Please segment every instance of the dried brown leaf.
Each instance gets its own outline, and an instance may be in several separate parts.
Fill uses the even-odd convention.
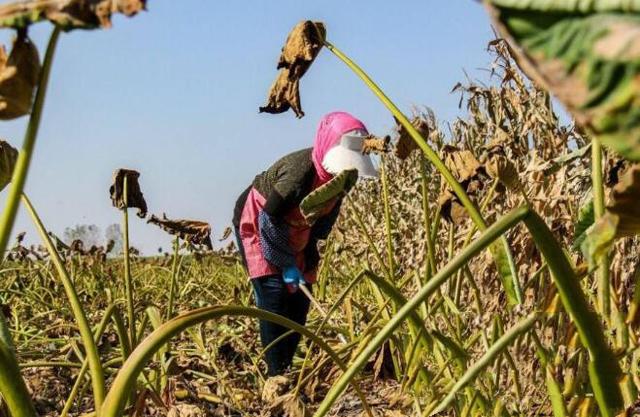
[[[37,48],[26,35],[26,33],[21,32],[14,41],[11,52],[8,57],[4,48],[0,48],[0,120],[10,120],[28,114],[31,108],[34,91],[38,83],[41,66]]]
[[[280,71],[276,80],[270,88],[266,105],[259,108],[260,112],[276,114],[292,109],[298,118],[305,116],[300,104],[299,83],[300,79],[306,72],[316,58],[324,43],[326,32],[324,24],[320,22],[314,22],[307,20],[299,23],[295,26],[288,36],[279,59],[277,66]]]
[[[388,152],[389,148],[390,136],[386,136],[382,138],[371,135],[368,135],[364,140],[363,144],[363,148],[362,152],[365,154],[375,153],[376,154],[384,154]]]
[[[402,125],[395,118],[397,126],[396,128],[398,136],[395,151],[395,155],[399,158],[405,160],[411,153],[411,152],[419,148],[417,144]],[[430,132],[429,123],[421,117],[415,116],[410,122],[423,138],[428,139]]]
[[[518,190],[521,188],[521,184],[517,170],[514,164],[505,156],[498,154],[493,154],[485,164],[484,163],[485,170],[490,177],[498,180],[507,188],[513,190]]]
[[[0,192],[10,183],[15,165],[18,155],[18,151],[5,141],[0,140]]]
[[[113,206],[119,209],[130,208],[137,208],[138,212],[137,215],[141,218],[146,217],[147,211],[147,204],[145,200],[138,181],[140,174],[136,170],[123,169],[119,169],[114,172],[112,184],[109,190]],[[124,193],[124,180],[126,176],[127,182],[127,194],[126,199]]]
[[[119,13],[129,16],[133,16],[146,7],[146,0],[25,0],[0,6],[0,26],[7,27],[22,28],[42,20],[48,20],[66,30],[78,28],[87,29],[92,29],[100,27],[105,28],[111,27],[111,17],[113,13]]]
[[[147,222],[156,225],[170,234],[176,236],[189,243],[196,246],[203,245],[212,250],[211,233],[211,228],[209,224],[205,222],[192,220],[169,220],[164,213],[162,218],[152,215]]]

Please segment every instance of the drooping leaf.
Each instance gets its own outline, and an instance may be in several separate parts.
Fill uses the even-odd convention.
[[[18,155],[18,151],[5,141],[0,140],[0,192],[10,183],[15,165]]]
[[[373,135],[367,135],[363,141],[362,154],[368,154],[372,153],[377,154],[386,154],[389,150],[390,136],[381,137],[377,137]]]
[[[487,5],[501,34],[511,42],[518,63],[525,73],[535,81],[549,89],[567,108],[579,123],[601,139],[603,143],[629,159],[640,160],[640,43],[640,2],[620,0],[602,1],[572,0],[487,0]]]
[[[120,13],[130,17],[145,9],[147,0],[22,0],[0,6],[0,27],[24,28],[34,23],[44,20],[48,20],[66,30],[70,30],[78,28],[84,29],[107,28],[111,27],[111,17],[113,13]]]
[[[446,145],[441,149],[443,162],[464,188],[469,195],[473,196],[480,187],[481,183],[481,176],[485,174],[484,168],[477,159],[470,151],[461,149],[452,145]],[[445,219],[457,224],[461,222],[468,217],[468,213],[459,200],[448,186],[443,186],[438,201],[440,211]]]
[[[587,236],[582,243],[581,248],[591,268],[595,267],[599,258],[607,252],[616,239],[633,236],[640,234],[640,164],[635,164],[624,173],[620,181],[612,190],[611,200],[608,204],[604,215],[596,221],[588,231]]]
[[[411,137],[405,128],[395,118],[397,126],[396,129],[398,136],[395,149],[395,155],[399,158],[404,160],[415,150],[419,148],[416,142]],[[424,139],[429,138],[430,130],[428,122],[417,114],[411,121],[411,123]]]
[[[498,179],[506,188],[514,190],[519,190],[522,185],[519,178],[519,174],[514,165],[506,156],[494,153],[484,165],[486,172],[491,178]]]
[[[170,234],[176,236],[185,241],[193,245],[198,246],[202,245],[211,250],[212,249],[211,234],[211,228],[209,224],[205,222],[192,220],[169,220],[164,213],[162,219],[152,214],[147,222],[156,225]]]
[[[277,65],[280,71],[276,80],[271,86],[266,105],[259,108],[259,112],[276,113],[283,113],[291,108],[299,119],[304,116],[300,103],[299,82],[317,56],[323,46],[326,33],[324,24],[320,22],[306,21],[299,22],[288,35]]]
[[[304,198],[300,204],[300,210],[308,223],[313,224],[319,217],[323,215],[326,207],[330,202],[347,193],[356,184],[358,177],[357,169],[343,171],[328,182],[317,188]]]
[[[10,120],[28,114],[31,109],[33,94],[38,83],[41,65],[37,48],[26,35],[26,31],[20,31],[13,44],[11,52],[7,57],[4,47],[0,47],[0,120]]]
[[[138,181],[140,174],[136,170],[123,169],[119,169],[114,172],[112,184],[110,187],[109,191],[113,206],[119,209],[130,208],[137,208],[138,212],[137,215],[142,218],[146,217],[147,211],[147,204],[145,200]],[[124,186],[124,179],[127,178],[127,194],[125,199]]]

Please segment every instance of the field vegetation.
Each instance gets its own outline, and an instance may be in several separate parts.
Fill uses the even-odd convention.
[[[73,8],[48,0],[0,5],[0,26],[16,29],[17,37],[0,78],[0,119],[30,116],[21,151],[1,142],[1,186],[8,186],[7,204],[0,220],[0,252],[5,254],[0,269],[0,415],[17,417],[89,415],[104,417],[127,415],[187,417],[240,415],[339,416],[640,416],[640,356],[639,339],[640,271],[638,231],[640,187],[636,83],[638,70],[637,41],[619,28],[638,27],[632,4],[613,1],[598,3],[495,0],[485,3],[499,31],[487,47],[494,60],[485,80],[465,80],[453,87],[465,115],[446,124],[427,107],[416,107],[411,117],[405,116],[360,67],[329,41],[325,25],[303,20],[288,36],[263,113],[282,113],[290,109],[303,118],[299,82],[324,48],[357,74],[395,117],[397,130],[370,140],[368,149],[380,156],[381,180],[359,183],[346,197],[337,226],[320,248],[323,256],[308,327],[256,308],[229,229],[220,235],[215,251],[208,223],[148,214],[158,209],[145,200],[139,172],[116,168],[110,190],[112,204],[122,215],[121,237],[101,246],[55,237],[23,190],[36,140],[56,45],[63,30],[109,27],[113,12],[132,16],[145,7],[142,0],[69,1]],[[291,372],[292,388],[272,404],[263,404],[258,396],[265,377],[256,323],[257,318],[275,321],[305,336]],[[153,257],[142,257],[129,243],[129,212],[134,207],[139,217],[175,236],[172,252]],[[30,214],[43,244],[26,248],[22,234],[10,245],[10,236],[19,204]],[[26,29],[42,19],[55,24],[42,64]],[[560,116],[551,91],[569,111],[571,117]],[[621,44],[628,49],[612,57]]]

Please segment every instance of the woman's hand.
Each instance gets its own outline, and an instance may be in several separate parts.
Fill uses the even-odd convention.
[[[282,271],[283,279],[289,288],[291,292],[297,291],[299,285],[305,284],[305,279],[300,269],[294,266],[283,267]]]

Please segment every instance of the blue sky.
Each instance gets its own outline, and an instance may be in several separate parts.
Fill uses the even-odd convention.
[[[453,85],[466,75],[486,79],[486,73],[478,69],[491,64],[485,45],[493,37],[488,18],[480,4],[471,0],[433,1],[273,1],[149,0],[148,11],[132,19],[116,16],[112,30],[66,33],[60,40],[40,134],[26,189],[48,228],[61,235],[65,227],[80,224],[95,224],[102,228],[120,221],[120,213],[111,207],[108,192],[112,171],[123,166],[141,171],[140,182],[151,212],[175,218],[192,218],[210,222],[217,237],[229,223],[235,198],[256,175],[285,153],[310,145],[319,119],[326,111],[347,110],[362,119],[373,133],[386,134],[393,125],[393,118],[359,79],[329,52],[324,49],[301,82],[302,106],[307,116],[298,121],[291,112],[279,115],[258,114],[257,108],[264,103],[268,89],[276,74],[275,64],[288,31],[301,19],[324,20],[329,40],[359,63],[402,109],[409,112],[412,105],[429,105],[443,121],[458,116],[458,95],[449,93]],[[132,216],[131,242],[148,254],[160,247],[169,248],[170,239],[161,231]],[[19,148],[27,119],[0,123],[0,136]],[[32,35],[43,53],[50,26],[43,22],[32,29]],[[27,231],[30,244],[38,239],[25,213],[21,211],[15,231]],[[12,34],[5,30],[0,38],[6,45]],[[7,190],[0,193],[0,204],[4,206]]]

